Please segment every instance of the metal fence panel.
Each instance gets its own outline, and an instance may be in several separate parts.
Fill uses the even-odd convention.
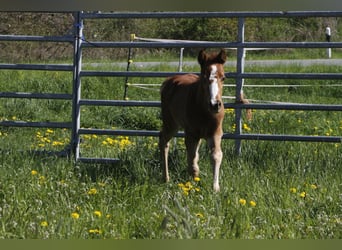
[[[5,121],[0,123],[1,126],[27,127],[41,127],[68,128],[72,130],[71,141],[71,149],[76,160],[93,163],[97,162],[108,163],[117,162],[118,159],[80,157],[80,135],[87,134],[110,135],[143,136],[158,136],[160,131],[84,129],[80,127],[81,121],[81,106],[117,106],[160,107],[160,101],[146,101],[98,100],[82,99],[80,95],[82,86],[81,77],[167,77],[177,74],[194,73],[192,72],[161,72],[97,71],[82,69],[82,48],[89,48],[203,48],[228,48],[237,50],[236,72],[225,73],[227,78],[236,79],[236,93],[235,97],[238,101],[244,84],[244,79],[303,79],[307,80],[314,79],[342,79],[342,73],[248,73],[244,73],[244,52],[249,49],[278,48],[342,48],[342,42],[244,42],[244,32],[245,18],[262,18],[266,17],[277,18],[310,17],[342,17],[342,11],[320,11],[298,12],[294,11],[281,12],[115,12],[111,13],[91,12],[74,12],[74,35],[60,36],[36,36],[14,35],[0,35],[0,41],[59,42],[72,43],[74,48],[74,57],[72,65],[9,64],[0,64],[0,70],[31,70],[54,71],[68,71],[73,72],[73,89],[71,94],[30,93],[12,92],[0,92],[0,98],[27,98],[72,100],[72,107],[71,122],[60,123],[56,122],[33,122]],[[236,42],[181,41],[140,41],[136,42],[108,41],[87,41],[83,35],[83,20],[88,19],[107,19],[110,18],[238,18],[238,38]],[[240,140],[265,140],[317,142],[341,142],[341,137],[335,136],[276,135],[254,134],[243,134],[241,128],[241,110],[246,108],[259,109],[286,110],[342,111],[342,105],[305,104],[285,103],[252,103],[248,104],[230,103],[225,103],[225,108],[234,108],[236,112],[235,122],[240,125],[233,134],[225,133],[222,138],[236,140],[237,152],[240,152]],[[180,132],[175,136],[182,137],[184,133]]]
[[[164,41],[153,39],[139,39],[143,41],[132,42],[90,41],[82,39],[80,49],[85,48],[158,48],[226,48],[237,49],[237,59],[236,72],[226,73],[226,77],[236,79],[236,100],[239,100],[244,84],[244,79],[250,78],[275,79],[342,79],[342,74],[338,73],[310,73],[306,74],[288,73],[244,73],[244,52],[249,49],[276,48],[342,48],[342,42],[244,42],[244,18],[249,17],[261,18],[264,17],[282,18],[301,17],[338,17],[342,16],[342,12],[314,12],[201,12],[154,12],[102,13],[98,12],[92,13],[81,13],[80,19],[128,18],[238,18],[238,40],[234,42],[181,41]],[[225,103],[225,108],[234,108],[236,116],[235,120],[240,126],[236,126],[236,131],[232,134],[224,133],[223,138],[236,140],[236,152],[241,152],[240,140],[265,140],[319,142],[341,142],[341,137],[318,136],[243,134],[241,128],[241,110],[246,108],[261,109],[286,110],[305,110],[328,111],[342,111],[342,105],[298,104],[277,103],[253,104]],[[194,73],[192,72],[156,72],[102,71],[86,71],[81,70],[79,76],[80,77],[168,77],[177,74]],[[125,101],[115,100],[90,100],[80,99],[77,105],[106,106],[127,106],[160,107],[160,102]],[[79,129],[77,134],[117,135],[134,136],[159,136],[159,131],[143,131],[121,130]],[[94,162],[96,159],[86,157],[85,162]],[[176,136],[183,136],[182,131]]]

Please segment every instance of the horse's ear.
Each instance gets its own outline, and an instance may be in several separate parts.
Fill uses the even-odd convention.
[[[200,51],[198,57],[198,62],[201,66],[207,59],[207,54],[206,54],[204,49],[203,49],[201,50]]]
[[[227,57],[226,53],[224,49],[221,49],[220,53],[218,54],[216,58],[217,60],[220,64],[224,64],[226,61]]]

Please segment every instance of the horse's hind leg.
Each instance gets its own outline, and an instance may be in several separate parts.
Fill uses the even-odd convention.
[[[199,168],[198,164],[199,156],[198,151],[200,144],[200,139],[189,136],[186,133],[185,138],[185,143],[187,152],[187,156],[188,170],[189,174],[193,176],[194,177],[198,177],[199,175]]]
[[[208,139],[207,142],[211,152],[211,161],[213,172],[213,187],[214,191],[218,192],[220,190],[219,183],[219,174],[220,166],[222,161],[223,155],[221,148],[221,135],[214,135],[213,137]]]

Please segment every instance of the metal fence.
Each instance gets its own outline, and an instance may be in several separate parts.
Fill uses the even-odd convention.
[[[75,47],[74,43],[76,42],[74,35],[56,36],[45,36],[23,35],[0,35],[0,42],[35,42],[39,43],[44,42],[49,42],[71,44]],[[71,62],[70,64],[13,64],[0,63],[0,74],[2,70],[14,70],[37,71],[56,71],[73,72],[75,63]],[[7,99],[12,98],[25,99],[56,100],[73,101],[73,93],[38,93],[16,92],[5,92],[0,88],[0,98]],[[59,128],[72,129],[73,125],[73,121],[70,113],[70,120],[62,122],[52,121],[26,121],[10,120],[12,121],[4,120],[0,121],[0,126],[7,127],[19,127],[42,128]],[[64,150],[58,153],[58,155],[70,155],[70,145]],[[70,80],[71,85],[74,81],[74,78]],[[14,82],[13,81],[12,85],[19,84]]]
[[[233,48],[237,50],[237,61],[236,72],[226,74],[226,78],[232,78],[236,80],[236,92],[235,97],[238,103],[243,89],[244,79],[252,78],[271,79],[342,79],[342,73],[326,73],[322,74],[312,73],[301,74],[285,73],[244,73],[245,50],[256,48],[342,48],[342,42],[245,42],[244,36],[245,24],[245,18],[262,18],[266,17],[275,18],[310,17],[342,17],[342,12],[316,12],[160,12],[98,13],[78,12],[74,14],[74,35],[63,37],[15,36],[0,36],[0,41],[45,41],[72,42],[74,46],[74,60],[73,65],[11,65],[1,64],[0,69],[56,70],[73,71],[73,90],[72,95],[58,94],[36,94],[0,93],[0,98],[35,98],[66,99],[72,101],[72,107],[71,122],[63,123],[55,123],[1,122],[0,125],[7,126],[65,127],[71,129],[71,149],[76,161],[87,162],[115,162],[119,159],[82,157],[80,153],[80,136],[86,134],[110,135],[145,136],[158,136],[160,131],[84,129],[80,127],[81,121],[81,106],[129,106],[160,107],[160,101],[154,101],[102,100],[81,99],[82,77],[168,77],[179,72],[164,72],[92,71],[82,69],[82,48],[217,48]],[[117,41],[108,42],[90,41],[85,40],[83,35],[84,19],[106,19],[108,18],[238,18],[238,32],[237,41],[229,42],[204,42],[192,41],[162,42],[137,42],[137,43]],[[327,142],[341,142],[341,136],[316,136],[253,134],[244,134],[242,130],[241,114],[243,109],[296,110],[342,111],[342,105],[296,104],[253,104],[225,103],[225,107],[235,109],[235,118],[236,128],[234,133],[224,133],[223,139],[234,139],[236,143],[236,152],[241,153],[241,140],[263,140],[298,141]],[[181,132],[176,136],[182,136]]]

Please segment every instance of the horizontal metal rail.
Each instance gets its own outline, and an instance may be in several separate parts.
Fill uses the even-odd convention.
[[[79,101],[79,105],[99,106],[120,106],[133,107],[131,106],[140,107],[160,107],[160,101],[135,101],[115,100],[104,100],[86,99],[82,99]]]
[[[311,142],[324,142],[337,143],[341,143],[342,141],[342,137],[334,136],[316,136],[294,135],[281,135],[261,134],[224,134],[223,137],[225,139],[253,140],[272,141],[290,141]]]
[[[181,74],[187,74],[184,72],[185,73],[177,72],[157,72],[129,71],[82,71],[80,74],[81,77],[94,77],[98,76],[105,77],[151,77],[168,77]],[[194,73],[197,74],[199,73]]]
[[[192,12],[115,12],[109,13],[91,12],[87,12],[81,13],[81,18],[86,19],[116,18],[130,18],[128,19],[137,18],[228,18],[251,17],[276,17],[280,18],[291,17],[342,17],[342,11],[282,11],[268,12],[264,11],[256,12],[196,12]]]
[[[305,80],[316,79],[322,80],[329,79],[342,79],[342,73],[243,73],[239,74],[234,72],[228,72],[225,74],[226,78],[234,78],[234,79],[238,77],[254,79],[301,79]],[[198,74],[198,72],[163,72],[141,71],[83,71],[80,73],[81,77],[142,77],[170,77],[175,75],[186,74]]]
[[[87,48],[91,47],[96,48],[201,48],[205,47],[216,48],[273,48],[275,49],[280,48],[342,48],[342,42],[242,42],[244,43],[236,42],[181,42],[177,43],[171,42],[112,42],[85,41],[82,43],[82,47]]]
[[[150,136],[155,137],[159,136],[159,131],[145,130],[123,130],[103,129],[85,128],[81,128],[80,127],[79,132],[80,135],[85,134],[105,135],[117,136],[121,135],[122,136]],[[182,134],[179,134],[179,136],[182,136]]]
[[[75,39],[73,36],[40,36],[20,35],[0,35],[0,41],[11,41],[36,42],[74,42],[74,38]]]
[[[11,70],[33,70],[52,71],[73,71],[73,65],[68,65],[50,64],[0,64],[0,69]]]
[[[322,142],[341,143],[342,137],[334,136],[315,136],[293,135],[282,135],[260,134],[242,134],[224,133],[223,139],[259,140],[263,140],[270,141],[268,140],[277,141],[291,141],[314,142]],[[158,137],[161,131],[147,130],[123,130],[101,129],[83,129],[78,130],[80,135],[85,134],[105,135],[116,136],[145,136]],[[174,137],[184,137],[184,132],[178,132]]]
[[[117,158],[96,158],[82,157],[78,157],[77,160],[77,162],[92,164],[115,164],[121,161]]]
[[[295,110],[318,111],[342,111],[342,105],[324,104],[287,103],[251,103],[247,104],[233,103],[224,103],[224,107],[226,108],[257,109],[282,110]],[[124,107],[122,106],[131,107],[160,107],[161,104],[160,101],[137,101],[115,100],[105,100],[85,99],[81,99],[79,103],[80,105],[99,106],[117,106]]]
[[[247,78],[252,79],[294,79],[311,80],[315,80],[336,79],[342,79],[342,73],[244,73],[240,74],[234,73],[227,73],[226,76],[228,78],[232,78],[241,77],[247,79]]]
[[[252,103],[246,104],[230,103],[226,103],[224,104],[225,108],[235,108],[250,109],[254,109],[275,110],[290,110],[321,111],[342,111],[342,105],[322,104],[311,104],[289,103]]]
[[[71,94],[67,94],[49,93],[35,93],[17,92],[0,92],[0,98],[18,98],[37,99],[53,99],[68,100],[72,100],[72,96]]]
[[[70,122],[37,122],[19,121],[0,121],[0,126],[9,127],[35,127],[39,128],[43,127],[50,128],[65,128],[69,129],[72,127],[72,123]]]
[[[273,84],[269,83],[271,84],[244,84],[244,88],[248,87],[251,88],[280,88],[299,87],[342,87],[342,83],[340,84],[329,84],[331,83],[323,84],[290,84]],[[141,87],[161,87],[162,83],[126,83],[126,85],[130,86]],[[236,87],[236,84],[223,84],[223,87]],[[222,96],[223,98],[225,97],[223,96]]]

